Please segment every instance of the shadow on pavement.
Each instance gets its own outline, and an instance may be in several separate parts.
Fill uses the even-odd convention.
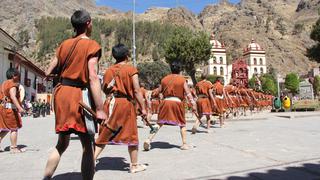
[[[130,164],[125,162],[126,160],[125,158],[121,157],[104,157],[97,160],[99,161],[98,164],[96,166],[96,171],[103,170],[120,171],[128,171]]]
[[[18,145],[16,146],[20,149],[26,148],[28,146],[26,145]],[[8,146],[4,148],[4,151],[10,151],[10,146]]]
[[[197,129],[196,133],[207,133],[207,131],[201,130],[199,130]],[[187,132],[192,132],[192,130],[187,130]]]
[[[73,172],[71,173],[66,173],[54,176],[52,179],[53,180],[81,180],[82,178],[81,173],[79,172]]]
[[[263,170],[266,168],[260,168],[241,171],[227,173],[223,174],[219,174],[211,176],[207,176],[190,178],[189,180],[202,179],[211,179],[209,180],[217,179],[219,177],[224,176],[226,180],[301,180],[320,180],[320,162],[318,163],[306,163],[300,166],[292,166],[284,167],[284,169],[270,169],[266,171],[268,172],[253,172],[251,171],[257,170]],[[244,174],[249,171],[250,171],[246,176],[232,176],[232,174],[240,174],[238,173]],[[273,166],[276,167],[281,167],[279,166]],[[270,168],[272,167],[271,165]]]
[[[167,142],[152,142],[151,145],[151,149],[167,149],[176,148],[180,148],[180,146],[174,145]]]

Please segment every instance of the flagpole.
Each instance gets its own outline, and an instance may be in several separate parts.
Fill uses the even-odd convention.
[[[133,54],[132,52],[133,58],[133,64],[135,68],[137,66],[136,61],[136,44],[135,29],[135,15],[136,7],[135,9],[136,2],[137,1],[133,0],[133,12],[132,16],[133,20],[132,23],[133,21],[133,28],[132,26],[133,30],[133,43],[132,48]]]

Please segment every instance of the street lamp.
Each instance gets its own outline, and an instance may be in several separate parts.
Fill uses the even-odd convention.
[[[133,64],[135,68],[136,66],[136,51],[135,40],[136,42],[135,37],[135,6],[136,2],[137,1],[133,0],[133,12],[132,16],[133,20],[133,44],[132,46],[133,50],[132,48],[133,54]]]

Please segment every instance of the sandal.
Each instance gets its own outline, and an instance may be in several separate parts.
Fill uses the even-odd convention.
[[[180,148],[182,150],[189,150],[193,148],[195,146],[191,146],[187,144],[183,144]]]
[[[197,130],[197,127],[195,126],[193,126],[192,131],[191,129],[192,134],[196,134]]]
[[[4,149],[0,147],[0,153],[5,151],[4,150]]]
[[[21,149],[16,146],[10,146],[10,153],[14,154],[18,153],[22,153],[26,151],[25,149]]]
[[[135,164],[131,164],[130,167],[129,173],[130,172],[131,173],[135,173],[139,172],[144,171],[147,169],[146,165],[134,163]]]
[[[148,139],[144,142],[143,146],[145,151],[149,151],[151,148],[150,140]]]

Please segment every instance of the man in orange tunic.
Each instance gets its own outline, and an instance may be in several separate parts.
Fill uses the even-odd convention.
[[[56,56],[50,65],[46,73],[48,76],[52,72],[54,68],[60,68],[60,82],[55,89],[54,93],[55,127],[55,132],[59,135],[56,147],[49,157],[45,170],[44,179],[50,179],[54,173],[59,163],[62,154],[68,147],[71,133],[75,133],[79,136],[83,150],[81,168],[82,176],[84,180],[89,180],[93,179],[94,173],[94,161],[92,141],[92,136],[90,135],[85,123],[85,119],[83,111],[80,108],[79,102],[82,102],[84,97],[83,94],[84,90],[88,89],[93,101],[92,105],[95,106],[96,114],[97,119],[105,120],[107,118],[106,114],[103,110],[103,104],[101,91],[101,87],[97,73],[97,67],[101,54],[101,49],[96,41],[89,39],[92,31],[92,22],[89,13],[84,10],[78,10],[71,16],[71,21],[76,33],[76,37],[65,40],[57,49]]]
[[[193,111],[196,112],[196,104],[192,97],[191,93],[185,78],[180,74],[181,70],[181,66],[182,66],[180,62],[176,60],[171,63],[170,66],[172,74],[168,75],[161,80],[161,86],[159,87],[160,91],[163,95],[164,100],[160,105],[158,119],[157,124],[159,125],[159,129],[165,124],[176,126],[179,126],[182,139],[182,144],[180,148],[183,150],[186,150],[190,148],[186,141],[186,129],[185,110],[184,106],[182,102],[186,93],[188,100],[193,104]],[[150,150],[152,140],[157,132],[150,135],[148,139],[144,143],[144,148],[146,151]]]
[[[224,123],[224,113],[226,112],[224,100],[224,87],[219,79],[217,79],[215,83],[213,85],[213,92],[214,96],[213,111],[217,114],[218,114],[220,122],[220,127],[223,127]]]
[[[159,88],[155,88],[157,89],[152,90],[151,97],[151,113],[154,114],[158,114],[159,107],[160,101],[160,95]]]
[[[209,133],[210,125],[211,125],[210,120],[210,116],[212,113],[212,107],[211,102],[213,102],[213,96],[212,92],[213,84],[209,81],[207,80],[207,76],[206,74],[202,74],[201,77],[201,81],[197,83],[195,87],[198,99],[197,100],[197,107],[199,118],[198,116],[195,124],[192,129],[192,134],[195,134],[200,123],[202,117],[205,116],[206,116],[207,122],[207,131],[205,132]]]
[[[11,144],[10,149],[11,153],[25,152],[17,147],[17,137],[18,131],[22,126],[21,118],[20,113],[24,113],[26,111],[22,107],[18,97],[20,97],[19,92],[20,72],[16,69],[10,68],[6,73],[7,79],[9,80],[4,81],[2,85],[0,85],[0,101],[2,101],[0,105],[0,142],[5,137],[8,132],[10,132],[10,136]],[[0,149],[0,151],[4,151],[3,150]]]
[[[108,111],[109,117],[108,124],[114,128],[122,127],[120,132],[111,142],[108,138],[109,129],[105,126],[101,126],[99,132],[99,136],[96,140],[95,159],[98,157],[107,144],[122,144],[127,145],[131,161],[130,172],[134,173],[142,171],[146,169],[146,165],[138,164],[138,143],[137,116],[134,105],[133,100],[136,99],[141,109],[141,116],[144,117],[147,115],[145,105],[139,84],[138,76],[138,72],[136,68],[128,64],[128,60],[129,52],[128,48],[121,44],[114,46],[112,52],[113,56],[116,60],[116,64],[107,69],[104,76],[103,89],[107,95],[113,92],[114,99],[114,103],[111,107],[111,103],[106,107],[105,111]]]

